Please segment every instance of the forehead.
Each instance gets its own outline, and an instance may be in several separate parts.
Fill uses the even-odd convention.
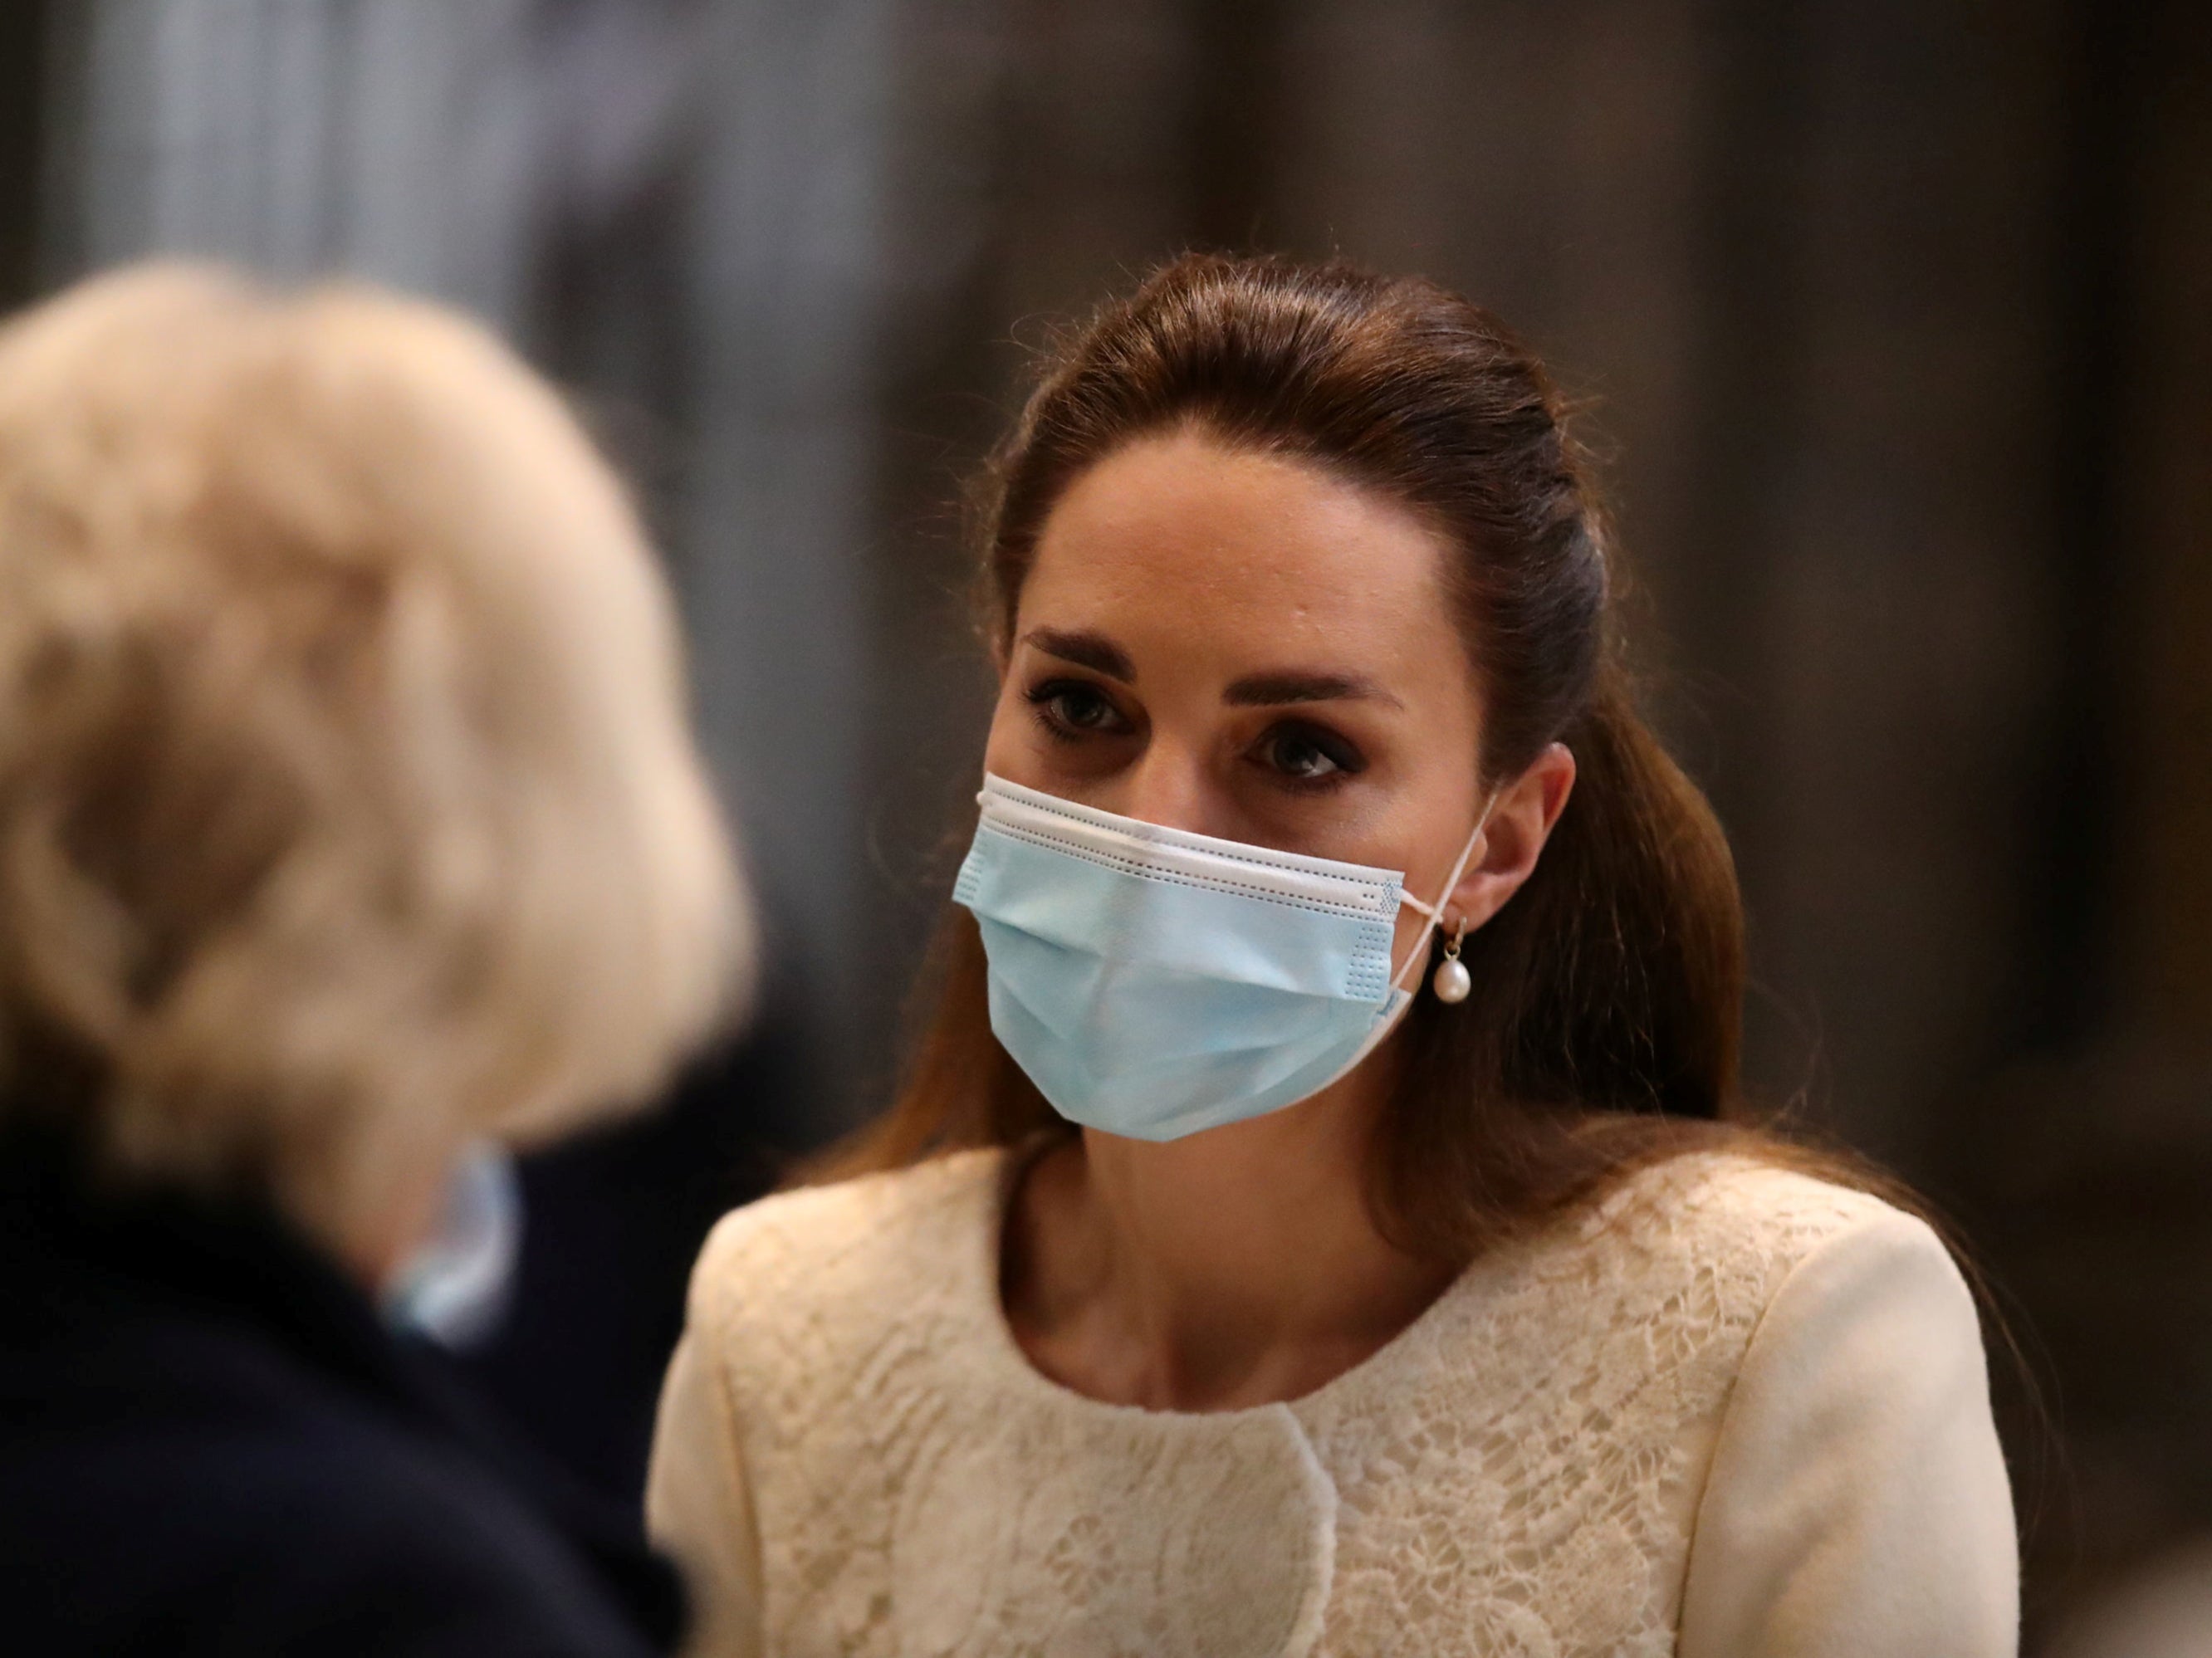
[[[1231,449],[1188,432],[1140,440],[1113,453],[1079,477],[1048,517],[1021,599],[1019,625],[1085,626],[1126,635],[1132,645],[1184,646],[1208,653],[1360,656],[1370,671],[1434,659],[1439,647],[1457,654],[1457,638],[1442,580],[1441,541],[1413,512],[1382,494],[1292,459]]]

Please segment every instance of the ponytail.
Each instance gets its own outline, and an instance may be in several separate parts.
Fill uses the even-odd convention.
[[[1727,841],[1707,803],[1637,714],[1623,671],[1601,668],[1591,702],[1561,737],[1577,759],[1577,784],[1534,871],[1509,903],[1462,945],[1477,992],[1459,1008],[1423,999],[1408,1015],[1389,1130],[1382,1135],[1376,1208],[1402,1246],[1425,1255],[1456,1260],[1588,1196],[1597,1185],[1674,1151],[1741,1138],[1722,1126],[1736,1114],[1744,959],[1741,902]]]
[[[1731,1108],[1737,1086],[1744,955],[1741,900],[1730,849],[1710,805],[1638,716],[1618,670],[1602,672],[1593,701],[1565,738],[1577,760],[1577,784],[1536,869],[1485,939],[1482,959],[1496,963],[1498,1017],[1508,1030],[1497,1072],[1501,1092],[1532,1102],[1718,1120]]]

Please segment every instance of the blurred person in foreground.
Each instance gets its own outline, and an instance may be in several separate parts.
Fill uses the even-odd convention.
[[[676,1582],[627,1528],[478,1420],[428,1357],[390,1339],[377,1303],[430,1224],[454,1162],[472,1138],[544,1139],[642,1100],[731,1002],[749,953],[746,910],[684,716],[671,608],[624,495],[552,393],[478,329],[434,307],[345,286],[280,296],[207,269],[160,265],[94,280],[0,330],[0,1563],[9,1652],[636,1654],[667,1649],[682,1619]]]

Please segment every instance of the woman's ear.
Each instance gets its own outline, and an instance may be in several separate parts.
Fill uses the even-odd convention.
[[[1468,865],[1448,901],[1445,914],[1451,920],[1448,933],[1462,921],[1469,930],[1484,925],[1510,899],[1533,871],[1573,787],[1577,768],[1572,754],[1563,744],[1553,743],[1522,774],[1501,788]]]

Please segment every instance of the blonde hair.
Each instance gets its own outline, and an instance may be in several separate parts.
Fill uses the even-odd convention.
[[[346,284],[281,295],[208,267],[161,264],[93,279],[0,330],[0,1110],[58,1112],[105,1169],[215,1187],[258,1187],[327,1238],[368,1219],[404,1177],[468,1133],[542,1137],[635,1102],[744,990],[752,930],[714,805],[686,729],[672,609],[627,498],[556,395],[483,330],[438,307]]]

